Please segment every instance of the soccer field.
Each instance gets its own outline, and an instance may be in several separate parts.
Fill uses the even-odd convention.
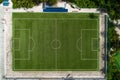
[[[91,19],[90,14],[86,13],[13,13],[12,16],[12,55],[12,61],[13,65],[12,67],[14,71],[95,71],[99,70],[99,14],[94,14],[96,18],[92,18]]]

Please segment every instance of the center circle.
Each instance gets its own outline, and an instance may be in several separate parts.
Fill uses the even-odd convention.
[[[61,42],[58,40],[56,39],[52,41],[51,44],[52,48],[55,49],[59,49],[61,46]]]

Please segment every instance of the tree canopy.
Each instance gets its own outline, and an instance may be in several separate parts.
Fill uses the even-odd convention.
[[[69,2],[75,3],[76,5],[82,8],[102,8],[106,9],[112,19],[120,19],[120,0],[66,0]]]
[[[0,0],[0,3],[4,2],[2,1],[4,0]]]
[[[13,8],[19,8],[23,7],[26,8],[30,8],[36,5],[37,5],[42,2],[46,2],[51,5],[55,5],[53,4],[57,3],[57,0],[12,0],[13,4]]]
[[[51,5],[55,5],[53,4],[57,3],[57,0],[47,0],[47,3]]]

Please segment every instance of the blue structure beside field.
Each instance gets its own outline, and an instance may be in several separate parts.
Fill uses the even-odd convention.
[[[9,4],[8,0],[4,0],[3,3],[4,6],[8,6]]]
[[[68,12],[68,9],[67,9],[60,7],[45,7],[43,10],[43,12]]]

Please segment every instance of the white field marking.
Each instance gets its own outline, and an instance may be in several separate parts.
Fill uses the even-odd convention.
[[[51,47],[54,49],[59,49],[61,46],[62,45],[60,41],[60,40],[57,39],[57,32],[58,34],[57,29],[57,20],[55,20],[55,36],[56,38],[52,41],[51,42]],[[53,47],[53,44],[55,41],[57,45],[57,41],[59,45],[60,44],[58,47]]]
[[[20,30],[29,30],[29,29],[14,29],[14,31],[19,30],[20,31]],[[14,39],[18,39],[19,40],[19,44],[20,44],[20,38],[13,38],[13,42],[14,42]],[[17,50],[20,50],[20,45],[19,45],[19,49],[17,49]],[[16,49],[15,49],[16,50]]]
[[[17,60],[31,60],[29,58],[27,59],[21,59],[23,58],[19,59],[21,58],[17,58],[13,60],[17,61],[15,60],[19,61]]]
[[[98,20],[99,22],[99,19],[95,20],[97,21],[97,35],[98,39],[97,37],[99,43],[98,44],[100,49],[100,43],[99,38],[100,38],[99,34],[100,34],[99,28],[102,26],[100,26]],[[99,54],[97,54],[98,61],[97,64],[97,69],[99,69],[100,63],[99,61],[101,56],[98,55],[101,53],[99,53],[99,49],[98,52]]]
[[[82,58],[82,53],[83,55],[82,50],[82,43],[81,45],[81,60],[93,60],[98,61],[100,59],[89,59],[87,58],[88,59]],[[87,30],[92,30],[90,31],[95,30],[97,29],[81,29],[81,44],[82,42],[82,31]],[[99,65],[98,66],[98,62],[97,61],[97,66],[96,70],[97,70]],[[98,57],[97,56],[97,58],[98,58]]]
[[[33,45],[32,49],[28,50],[31,51],[35,48],[35,42],[33,38],[32,37],[28,38],[31,39],[33,41]]]
[[[23,60],[21,61],[26,60],[24,61],[29,60],[30,60],[30,50],[29,51],[28,49],[28,58],[22,59],[23,58],[19,58],[15,59],[15,56],[13,60],[14,60],[14,71],[15,69],[15,64],[16,66],[15,61],[18,60]],[[30,37],[30,29],[14,29],[17,30],[28,30],[29,32],[29,39]],[[30,49],[30,45],[31,44],[27,44],[29,45],[29,50]],[[30,43],[30,38],[28,42]]]
[[[86,60],[93,61],[91,60],[96,61],[100,59],[81,59],[84,60]]]
[[[97,31],[98,43],[100,49],[100,44],[99,37],[100,39],[99,33],[100,35],[99,28],[100,26],[98,21],[100,20],[98,18],[97,21]],[[98,55],[100,55],[99,49],[98,52],[99,54],[97,54],[98,61],[97,64],[97,69],[99,69],[100,63],[99,61],[101,56]]]
[[[31,30],[29,29],[13,29],[16,30]]]
[[[16,58],[14,60],[30,60],[30,50],[28,50],[28,58]],[[28,43],[30,43],[30,29],[15,29],[15,30],[21,30],[22,32],[23,30],[28,30],[29,33],[29,36],[28,36],[29,38],[28,37],[29,40]],[[28,44],[29,45],[29,49],[30,49],[30,44]],[[20,39],[20,38],[19,38]],[[20,41],[20,40],[19,41]]]
[[[55,70],[55,69],[15,69],[15,67],[14,67],[14,70]],[[97,70],[98,68],[95,69],[57,69],[57,70]],[[19,20],[19,19],[38,19],[38,18],[16,18],[12,20],[18,19]],[[78,20],[98,20],[98,19],[88,19],[87,18],[86,19],[84,18],[84,19],[79,19],[79,18],[76,18],[76,19],[78,19]],[[61,21],[62,19],[71,19],[72,20],[75,19],[75,18],[62,18]],[[47,18],[45,18],[47,20],[50,19],[50,18],[47,19]],[[39,19],[41,19],[40,17]],[[87,30],[87,29],[84,29]],[[83,38],[81,37],[81,38]],[[82,41],[82,39],[81,40]],[[44,18],[43,18],[44,19]],[[56,18],[55,18],[56,19]],[[59,20],[59,19],[58,20]],[[90,30],[91,30],[91,29]],[[86,59],[85,59],[86,60]],[[15,60],[14,61],[15,61]],[[15,63],[15,62],[14,62]],[[15,65],[15,64],[14,64]]]
[[[76,44],[76,48],[77,48],[80,53],[81,51],[81,49],[79,47],[79,43],[82,44],[81,38],[82,37],[78,38]],[[82,46],[81,44],[80,46]]]
[[[97,21],[97,38],[98,36],[100,39],[99,33],[100,35],[99,31],[99,27],[100,27],[98,20],[99,22],[99,19],[95,20]],[[99,53],[100,55],[99,50],[98,51],[98,52],[99,54],[97,54],[98,61],[97,64],[97,70],[99,69],[100,63],[99,65],[100,61],[99,63],[100,58]],[[98,44],[100,49],[100,47],[99,40],[98,38]]]
[[[57,19],[55,19],[55,28],[56,40],[57,38]],[[55,62],[55,67],[57,70],[57,56],[58,52],[57,54],[57,49],[55,50],[56,52],[55,60],[56,64]],[[56,42],[57,44],[57,41]],[[61,46],[60,45],[60,47],[61,47]]]
[[[56,20],[54,19],[59,20],[66,20],[64,19],[71,20],[97,20],[99,19],[94,19],[82,18],[15,18],[12,20],[21,20],[25,19],[30,20]]]
[[[98,59],[89,59],[88,58],[86,59],[82,57],[83,54],[83,51],[82,51],[82,46],[81,46],[81,60],[98,60]],[[82,41],[82,31],[91,30],[92,31],[92,30],[96,30],[96,29],[81,29],[81,41]],[[82,45],[82,44],[81,45]]]
[[[93,69],[58,69],[57,70],[57,71],[61,70],[59,71],[64,70],[69,71],[67,70],[72,71],[70,70],[82,71],[83,70],[84,71],[91,70],[89,71],[97,70],[97,68]],[[51,71],[55,70],[57,69],[14,69],[16,68],[13,69],[16,70],[25,70],[23,71],[28,70],[47,70],[45,71],[53,70]]]
[[[90,31],[94,30],[98,30],[96,29],[81,29],[81,31],[88,30],[92,30]]]
[[[98,38],[91,38],[91,51],[98,51],[98,49],[97,50],[93,49],[94,40],[97,40],[97,43],[98,43]],[[98,45],[98,44],[97,44]],[[98,46],[97,47],[98,47]]]
[[[60,40],[54,39],[55,40],[51,41],[51,47],[54,49],[59,49],[60,48],[62,44],[61,44]],[[58,41],[59,46],[58,47],[54,47],[53,45],[56,41],[57,44]]]
[[[18,39],[20,38],[14,38],[13,37],[12,44],[14,47],[15,41],[16,40],[18,40],[19,41],[18,45],[19,43],[19,45],[18,49],[16,49],[13,47],[12,48],[13,50],[20,50],[20,40]]]

